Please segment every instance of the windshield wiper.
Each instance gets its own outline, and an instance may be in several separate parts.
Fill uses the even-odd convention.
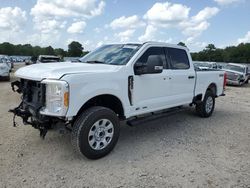
[[[107,63],[100,61],[94,60],[92,61],[86,61],[86,63],[97,64],[105,64]]]

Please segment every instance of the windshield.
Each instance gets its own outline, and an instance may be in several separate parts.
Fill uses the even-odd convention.
[[[227,65],[225,68],[229,70],[231,70],[244,73],[245,71],[244,67],[237,66],[233,65]]]
[[[128,62],[135,53],[137,52],[141,45],[139,44],[116,44],[112,45],[105,45],[96,49],[80,59],[81,62],[86,63],[100,63],[105,64],[120,65],[124,65],[128,63]]]

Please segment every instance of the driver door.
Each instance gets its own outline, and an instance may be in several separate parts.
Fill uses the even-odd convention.
[[[168,100],[170,80],[167,78],[168,74],[168,68],[167,70],[168,65],[166,61],[166,57],[165,55],[164,48],[160,47],[151,47],[147,49],[137,61],[135,64],[134,70],[136,68],[136,64],[145,64],[146,67],[151,55],[152,56],[158,56],[161,61],[162,61],[163,65],[164,68],[162,72],[158,73],[145,73],[140,75],[136,75],[136,69],[135,72],[134,80],[133,99],[133,109],[135,114],[141,114],[146,113],[152,111],[163,109],[167,105],[169,101]]]

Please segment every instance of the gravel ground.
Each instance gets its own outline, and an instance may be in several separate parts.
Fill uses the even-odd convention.
[[[19,96],[11,91],[9,82],[0,82],[0,187],[146,187],[250,187],[250,89],[250,85],[242,87],[228,87],[226,92],[227,96],[218,98],[216,102],[216,108],[212,118],[204,119],[195,116],[193,108],[186,107],[181,112],[139,125],[135,127],[130,127],[122,124],[120,138],[113,152],[104,158],[93,161],[87,159],[73,152],[70,141],[70,133],[60,134],[56,131],[49,132],[44,140],[40,139],[38,131],[29,126],[12,127],[12,115],[6,111],[11,108],[16,107],[19,101]]]

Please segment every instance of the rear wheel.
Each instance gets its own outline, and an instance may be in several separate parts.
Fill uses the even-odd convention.
[[[215,104],[215,97],[212,91],[208,90],[206,93],[204,98],[202,102],[198,104],[196,104],[196,111],[199,116],[203,117],[207,117],[211,116],[214,110]]]
[[[76,151],[90,159],[97,159],[103,157],[112,151],[116,144],[118,140],[119,134],[120,129],[119,120],[116,114],[111,110],[104,107],[96,107],[92,107],[83,112],[77,119],[73,125],[72,136],[72,142],[73,146]]]

